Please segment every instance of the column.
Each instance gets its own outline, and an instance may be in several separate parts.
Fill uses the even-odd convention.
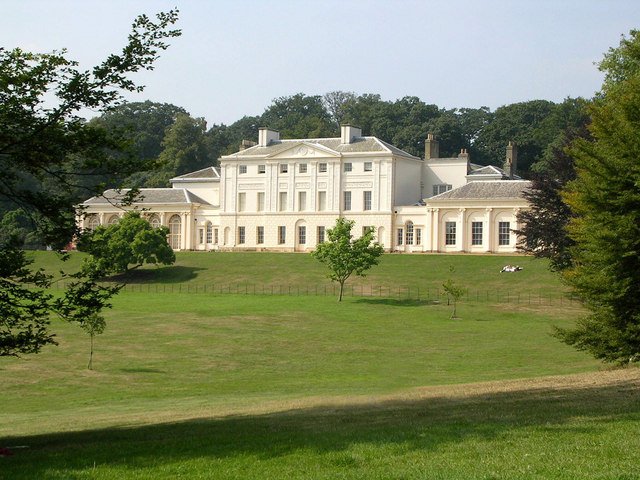
[[[458,242],[460,251],[466,251],[466,245],[467,241],[466,236],[466,229],[465,214],[466,208],[459,208],[460,230],[459,240]]]
[[[493,243],[494,231],[492,219],[492,214],[493,208],[486,208],[485,222],[486,230],[486,235],[483,235],[483,239],[484,249],[487,253],[492,251]]]

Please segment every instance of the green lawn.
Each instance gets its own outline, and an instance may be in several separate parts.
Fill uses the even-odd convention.
[[[450,320],[447,304],[393,298],[349,297],[339,305],[332,296],[164,293],[122,292],[108,313],[108,331],[97,338],[93,372],[86,370],[89,339],[77,326],[54,323],[60,345],[24,359],[0,359],[0,403],[0,445],[30,447],[16,450],[14,456],[0,459],[0,479],[345,478],[607,478],[625,479],[640,478],[640,375],[636,369],[606,371],[593,359],[564,345],[551,336],[553,325],[569,325],[580,312],[575,305],[503,304],[469,301],[459,305],[460,320]],[[498,274],[495,267],[516,261],[502,257],[386,256],[376,277],[387,282],[431,283],[453,263],[480,284],[509,281],[517,288],[542,288],[558,280],[525,257],[516,259],[525,269],[521,276]],[[241,281],[242,272],[233,277],[234,254],[181,254],[176,272],[202,265],[187,282]],[[262,281],[279,276],[302,282],[300,269],[307,263],[320,282],[323,274],[306,255],[274,255],[272,273],[260,273],[261,254],[240,254],[234,262]],[[147,283],[171,282],[170,267],[142,275]],[[51,255],[38,254],[39,264],[57,269]],[[412,277],[406,270],[423,262],[425,268]]]

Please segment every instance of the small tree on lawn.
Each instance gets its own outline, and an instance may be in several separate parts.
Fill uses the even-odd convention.
[[[168,231],[167,227],[154,228],[136,212],[132,211],[127,213],[117,223],[109,226],[99,226],[95,230],[84,235],[79,242],[78,249],[89,253],[92,257],[89,261],[89,266],[94,276],[106,276],[112,274],[123,273],[141,266],[145,263],[170,265],[175,262],[175,254],[167,242],[166,238]]]
[[[340,284],[339,301],[343,298],[344,285],[348,278],[353,274],[364,277],[367,270],[378,264],[379,258],[383,252],[383,248],[379,243],[374,242],[373,229],[369,228],[360,238],[354,240],[351,234],[354,222],[343,218],[338,218],[334,227],[327,230],[328,240],[318,245],[312,256],[329,267],[330,271],[328,276],[331,280],[336,281]]]
[[[457,315],[457,302],[467,293],[467,289],[458,285],[451,277],[442,284],[444,291],[447,296],[447,305],[453,305],[453,310],[450,319],[458,318]],[[449,268],[450,273],[454,273],[454,266]]]

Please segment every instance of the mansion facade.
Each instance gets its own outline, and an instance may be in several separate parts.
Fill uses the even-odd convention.
[[[300,139],[280,139],[278,132],[265,128],[260,128],[258,142],[243,141],[240,151],[219,158],[220,168],[211,167],[171,179],[171,188],[140,188],[141,195],[134,204],[126,206],[119,204],[126,191],[109,190],[84,202],[81,226],[86,229],[117,222],[127,209],[140,209],[153,226],[165,225],[169,228],[168,242],[174,250],[232,250],[311,251],[326,238],[326,231],[335,224],[336,218],[343,217],[355,221],[355,237],[369,227],[374,229],[376,239],[387,251],[410,252],[515,252],[516,246],[517,213],[529,206],[522,194],[530,185],[516,175],[517,157],[516,145],[507,146],[504,168],[474,165],[464,149],[457,157],[440,158],[437,140],[430,133],[425,143],[425,159],[416,157],[375,137],[363,136],[359,128],[343,124],[340,138]]]

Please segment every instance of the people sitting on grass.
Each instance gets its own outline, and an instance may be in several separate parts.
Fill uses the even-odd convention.
[[[508,272],[514,272],[521,271],[522,269],[522,267],[515,265],[517,266],[511,265],[507,265],[502,268],[501,273]]]

